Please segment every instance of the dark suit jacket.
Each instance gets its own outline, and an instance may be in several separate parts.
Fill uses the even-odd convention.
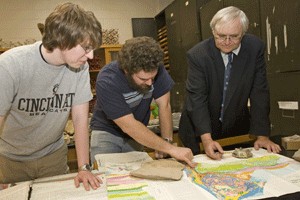
[[[246,34],[241,41],[241,48],[238,55],[234,55],[232,64],[231,73],[224,106],[224,118],[222,124],[219,120],[222,100],[224,74],[225,68],[221,53],[216,47],[213,37],[204,41],[195,46],[187,52],[187,58],[189,67],[186,86],[187,96],[179,127],[179,135],[184,145],[191,148],[194,154],[200,153],[199,145],[200,135],[206,133],[212,133],[213,139],[223,138],[248,133],[258,136],[268,136],[270,131],[269,113],[270,109],[269,105],[270,101],[268,84],[266,76],[266,67],[264,55],[264,43],[258,38],[252,35]],[[248,99],[250,99],[250,111],[247,105]]]

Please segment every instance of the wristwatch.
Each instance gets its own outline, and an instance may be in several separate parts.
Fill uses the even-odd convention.
[[[85,164],[79,167],[79,171],[92,171],[91,166],[89,164]]]

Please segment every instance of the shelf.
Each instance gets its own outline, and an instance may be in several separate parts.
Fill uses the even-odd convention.
[[[164,52],[164,63],[165,67],[169,73],[170,68],[169,63],[168,49],[167,34],[167,28],[168,27],[164,26],[158,30],[157,33],[158,37],[158,41],[160,45]]]

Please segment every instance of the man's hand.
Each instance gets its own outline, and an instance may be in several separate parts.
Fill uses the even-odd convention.
[[[224,152],[220,144],[217,142],[211,139],[206,139],[208,140],[202,140],[202,145],[203,143],[204,150],[207,156],[215,160],[219,160],[221,159]]]
[[[260,148],[266,148],[268,152],[279,153],[281,150],[280,146],[271,141],[268,137],[264,136],[258,136],[256,142],[255,140],[254,146],[255,150],[258,150]]]
[[[102,180],[100,178],[88,171],[79,171],[77,175],[74,179],[75,186],[78,188],[80,186],[80,182],[82,182],[86,191],[90,191],[90,185],[94,190],[100,187],[100,183],[102,183]]]
[[[191,149],[183,147],[179,147],[173,146],[172,150],[170,152],[170,156],[176,159],[177,160],[186,162],[190,167],[194,168],[196,165],[197,164],[192,162],[193,158],[194,157],[192,152]]]

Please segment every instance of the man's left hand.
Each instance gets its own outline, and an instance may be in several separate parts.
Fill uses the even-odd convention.
[[[268,152],[279,153],[281,150],[280,146],[271,141],[268,137],[264,136],[258,136],[256,142],[255,140],[254,146],[255,150],[258,150],[260,148],[266,148]]]
[[[79,171],[77,175],[74,179],[75,186],[78,188],[79,187],[81,182],[82,182],[84,187],[86,191],[88,191],[90,190],[90,186],[95,190],[100,187],[100,185],[102,182],[102,180],[96,175],[88,171]]]

